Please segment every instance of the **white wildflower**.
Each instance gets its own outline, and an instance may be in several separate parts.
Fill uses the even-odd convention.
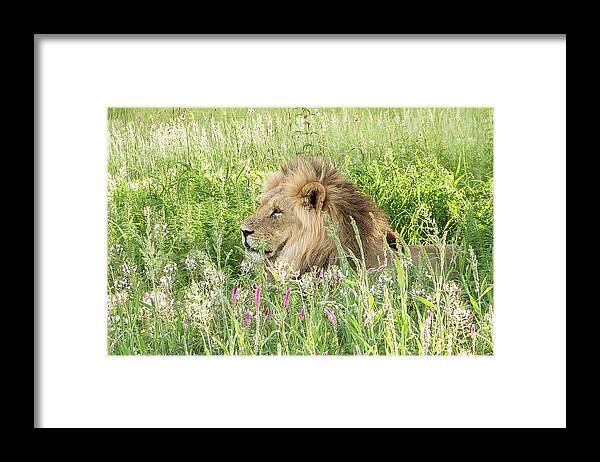
[[[116,258],[121,255],[122,255],[123,251],[123,246],[120,244],[116,243],[111,246],[109,250],[109,254],[111,258]]]
[[[200,148],[202,153],[203,152],[204,153],[209,151],[209,144],[207,135],[206,130],[205,128],[202,128],[200,143]]]
[[[154,237],[160,239],[164,239],[167,235],[167,225],[163,223],[158,223],[154,225],[153,231]]]
[[[298,276],[297,272],[292,270],[288,261],[284,258],[280,258],[275,261],[270,269],[271,273],[273,274],[277,281],[283,281],[287,278],[293,278]]]
[[[252,270],[253,264],[253,262],[249,260],[245,260],[241,262],[240,267],[243,273],[248,273]]]
[[[213,119],[211,119],[211,132],[213,139],[222,144],[224,143],[225,137],[222,130],[221,129],[220,125]]]
[[[315,292],[316,284],[317,279],[314,271],[308,271],[303,274],[298,282],[299,286],[305,295],[309,295]]]
[[[226,276],[220,271],[212,265],[210,265],[204,268],[203,273],[205,279],[205,283],[213,286],[218,285],[222,285]]]
[[[463,305],[461,298],[461,291],[457,284],[453,281],[449,282],[451,283],[447,283],[442,286],[443,293],[445,294],[446,304],[446,309],[449,313],[458,308],[461,308]]]
[[[194,281],[191,287],[185,294],[185,308],[186,318],[190,320],[191,323],[199,324],[205,326],[215,317],[217,306],[214,297],[207,297],[207,293],[203,287]]]
[[[172,283],[172,279],[171,276],[162,276],[159,281],[160,283],[160,285],[163,289],[168,290],[170,289]]]
[[[406,270],[412,267],[413,267],[413,265],[412,258],[402,255],[401,258],[401,265],[404,270]]]
[[[374,284],[376,285],[371,285],[371,287],[369,287],[369,292],[375,297],[379,299],[382,296],[383,292],[382,287],[378,284]]]
[[[374,321],[375,316],[375,312],[373,309],[367,308],[363,310],[363,314],[362,319],[363,317],[363,323],[368,325],[372,325]]]
[[[165,265],[163,270],[165,274],[169,275],[173,274],[176,270],[177,268],[177,264],[173,262],[170,262]]]
[[[129,300],[129,292],[117,291],[108,298],[108,303],[107,303],[109,311],[113,311],[116,307],[123,306],[123,304]]]
[[[430,302],[430,303],[434,303],[434,301],[433,297],[428,294],[424,289],[420,288],[421,289],[415,289],[414,287],[410,290],[409,294],[413,297],[412,298],[420,297]]]
[[[130,267],[127,262],[124,262],[122,265],[122,272],[124,276],[130,276],[132,272],[132,271]]]
[[[456,321],[460,323],[465,323],[471,320],[473,316],[473,314],[469,311],[463,308],[455,308],[452,313],[455,320]]]
[[[378,283],[382,286],[386,285],[390,285],[393,281],[392,277],[387,272],[383,271],[378,278]]]
[[[157,316],[168,322],[172,322],[175,318],[174,300],[165,292],[161,290],[152,290],[154,291],[144,293],[142,300],[142,305],[140,305],[141,316],[147,319],[151,319],[153,309]]]
[[[198,263],[194,257],[188,255],[185,260],[184,262],[184,266],[188,271],[192,271],[196,269],[198,267]]]
[[[339,266],[335,265],[331,265],[324,273],[324,278],[325,282],[329,285],[334,286],[339,284],[345,280],[345,276]]]

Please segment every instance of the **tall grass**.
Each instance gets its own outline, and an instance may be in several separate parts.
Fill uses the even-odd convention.
[[[359,109],[330,108],[260,109],[110,108],[109,112],[108,196],[108,350],[110,354],[414,354],[426,355],[492,354],[493,282],[492,109],[393,108]],[[360,255],[341,255],[340,264],[321,273],[316,269],[299,278],[280,261],[269,280],[263,267],[244,260],[238,224],[255,209],[265,175],[277,169],[284,160],[298,156],[325,156],[390,215],[392,225],[406,244],[458,244],[463,251],[455,265],[413,267],[408,259],[398,258],[394,268],[370,269],[360,264]]]

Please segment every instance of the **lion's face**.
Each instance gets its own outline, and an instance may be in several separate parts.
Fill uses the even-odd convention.
[[[264,250],[264,256],[270,259],[275,258],[282,252],[292,236],[296,235],[302,228],[301,223],[289,201],[280,195],[272,194],[262,197],[259,207],[253,214],[245,219],[241,224],[242,242],[249,254],[254,258],[259,258],[260,252]]]
[[[281,174],[273,174],[266,180],[258,209],[241,223],[242,243],[251,257],[259,260],[262,251],[267,259],[272,260],[278,257],[284,257],[291,261],[310,244],[319,239],[323,226],[323,222],[320,215],[325,199],[325,188],[319,183],[307,181],[299,182],[293,181]]]

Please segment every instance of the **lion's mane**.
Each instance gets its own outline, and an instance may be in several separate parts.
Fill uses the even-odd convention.
[[[361,252],[352,223],[354,221],[358,230],[367,267],[379,266],[385,260],[390,248],[395,248],[396,235],[390,228],[387,215],[376,205],[372,198],[362,193],[356,186],[345,180],[337,169],[329,163],[317,158],[295,159],[282,166],[279,171],[269,176],[264,182],[263,195],[280,194],[292,203],[296,214],[303,224],[303,231],[291,239],[281,253],[293,266],[302,272],[312,267],[325,267],[335,262],[339,256],[335,242],[325,229],[325,214],[329,217],[344,250],[349,250],[360,259]],[[323,186],[325,192],[324,197],[317,206],[319,214],[306,207],[307,199],[304,189],[306,185],[317,183]]]

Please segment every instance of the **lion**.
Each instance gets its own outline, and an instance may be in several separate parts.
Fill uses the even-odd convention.
[[[303,159],[297,158],[280,167],[279,171],[269,174],[265,179],[258,209],[241,223],[242,243],[250,256],[258,261],[263,256],[266,264],[281,258],[286,260],[290,268],[302,274],[311,268],[326,268],[338,261],[339,253],[335,242],[326,231],[325,215],[337,231],[341,245],[345,251],[350,251],[360,259],[363,254],[366,268],[380,267],[393,261],[396,253],[401,250],[399,236],[390,226],[387,214],[378,207],[372,198],[364,194],[353,184],[345,180],[334,166],[318,158]],[[437,246],[406,246],[410,252],[412,263],[418,266],[424,254],[430,259],[438,255]],[[352,220],[358,231],[362,247],[362,253],[358,242]],[[451,246],[446,247],[451,256]]]

